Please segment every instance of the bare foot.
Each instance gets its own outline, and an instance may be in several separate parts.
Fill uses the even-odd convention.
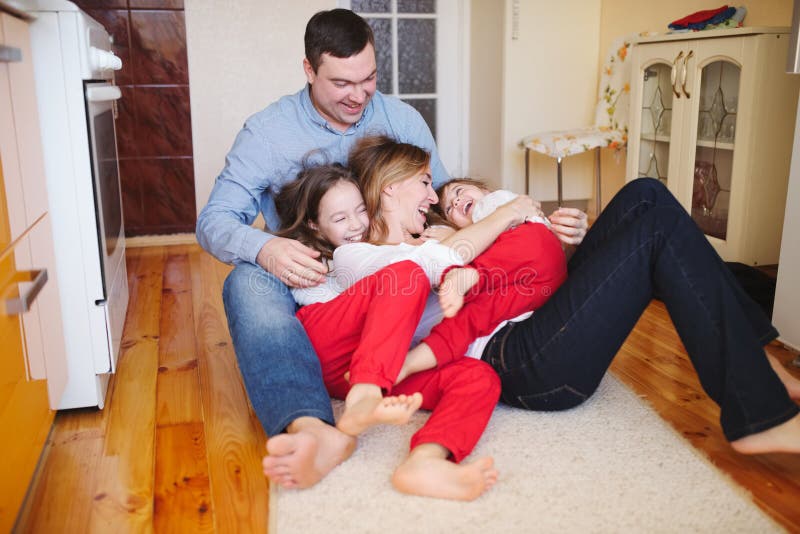
[[[800,380],[790,373],[784,366],[779,359],[767,353],[767,357],[771,366],[788,391],[790,397],[794,400],[800,400]]]
[[[262,461],[264,473],[271,481],[289,489],[300,488],[307,488],[315,484],[353,453],[356,443],[354,438],[317,419],[304,417],[294,421],[295,428],[289,427],[295,432],[279,434],[267,440],[266,447],[268,454]]]
[[[379,424],[386,424],[399,425],[407,423],[412,415],[418,410],[422,402],[422,394],[417,392],[410,396],[403,395],[386,397],[382,397],[380,388],[371,384],[355,384],[345,399],[345,409],[337,424],[337,428],[342,432],[351,436],[357,436],[372,426]]]
[[[789,420],[779,425],[758,433],[747,436],[730,443],[733,449],[743,454],[756,454],[780,452],[789,453],[800,453],[800,413]]]
[[[464,295],[478,282],[479,274],[477,270],[469,267],[451,269],[445,276],[443,281],[438,290],[439,298],[439,303],[445,318],[454,317],[463,306],[464,300]]]
[[[400,383],[411,374],[434,368],[436,367],[437,363],[435,356],[430,348],[426,343],[422,342],[409,351],[394,384]]]
[[[398,467],[392,477],[392,484],[398,491],[408,494],[431,497],[467,501],[476,499],[496,483],[498,475],[491,457],[484,457],[467,464],[456,464],[435,454],[417,453],[419,449],[430,444],[425,444],[414,449],[405,462]]]

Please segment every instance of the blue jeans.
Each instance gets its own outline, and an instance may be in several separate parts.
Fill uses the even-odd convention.
[[[628,182],[601,214],[570,261],[568,279],[551,298],[527,320],[510,324],[493,336],[482,357],[496,369],[502,381],[502,400],[510,405],[535,410],[561,410],[579,405],[596,390],[610,363],[653,297],[663,300],[706,392],[721,407],[721,427],[730,441],[782,424],[799,411],[768,363],[762,346],[779,335],[758,306],[749,298],[685,210],[659,181],[645,178]]]
[[[236,266],[226,279],[223,290],[223,298],[228,324],[239,366],[250,401],[267,435],[272,436],[282,432],[289,423],[301,416],[311,416],[332,424],[334,420],[330,400],[323,382],[319,361],[302,325],[295,317],[297,307],[288,287],[273,275],[250,263],[244,263]]]

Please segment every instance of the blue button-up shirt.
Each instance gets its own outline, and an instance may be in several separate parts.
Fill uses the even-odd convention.
[[[255,262],[256,256],[267,241],[275,236],[251,226],[260,211],[269,229],[278,229],[279,225],[273,197],[285,183],[294,179],[304,164],[346,162],[351,148],[358,139],[368,135],[385,134],[399,141],[420,146],[431,153],[431,169],[434,185],[444,183],[449,177],[439,157],[432,134],[421,116],[414,108],[398,99],[376,92],[366,107],[360,120],[342,133],[329,125],[312,104],[308,87],[295,94],[286,96],[247,119],[226,159],[225,167],[217,178],[208,202],[198,217],[196,233],[200,246],[225,263]]]

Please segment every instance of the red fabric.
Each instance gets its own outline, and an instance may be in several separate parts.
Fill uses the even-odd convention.
[[[695,24],[704,22],[721,13],[727,10],[730,6],[724,5],[719,8],[715,9],[699,11],[689,15],[681,19],[672,22],[669,26],[687,26],[690,24]]]
[[[304,306],[296,314],[303,325],[322,365],[324,383],[338,383],[349,370],[351,383],[372,383],[390,391],[406,357],[413,334],[422,314],[430,289],[430,284],[422,268],[412,261],[403,261],[391,265],[359,281],[331,301]]]
[[[470,265],[479,271],[479,281],[465,298],[465,304],[455,317],[445,319],[433,328],[427,338],[423,340],[432,350],[440,366],[463,357],[469,345],[477,338],[491,333],[501,322],[541,307],[564,281],[567,275],[565,256],[558,238],[542,223],[526,223],[502,233],[487,250],[476,258]]]
[[[484,430],[500,395],[500,381],[494,370],[483,361],[465,358],[450,365],[412,375],[399,384],[392,386],[405,359],[413,333],[423,311],[430,289],[429,283],[422,269],[413,262],[407,261],[394,264],[356,283],[344,293],[329,302],[309,305],[300,309],[296,315],[305,328],[320,360],[324,381],[331,397],[344,399],[351,386],[344,378],[344,373],[349,370],[351,383],[374,383],[395,395],[421,392],[423,396],[423,409],[434,410],[427,422],[411,439],[411,449],[422,443],[438,443],[451,451],[453,461],[459,462],[471,452]]]

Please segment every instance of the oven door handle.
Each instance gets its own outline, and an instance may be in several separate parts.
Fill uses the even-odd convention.
[[[118,86],[110,85],[102,85],[100,86],[89,86],[86,90],[86,96],[88,101],[93,102],[115,101],[121,98],[121,91]]]

